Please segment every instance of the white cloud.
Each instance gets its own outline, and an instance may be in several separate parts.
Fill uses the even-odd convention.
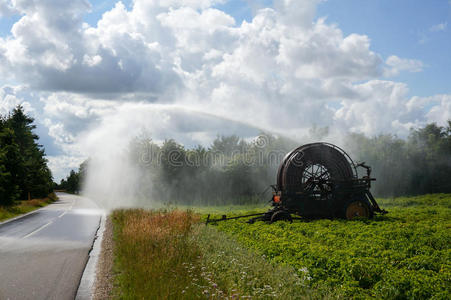
[[[310,27],[312,24],[315,16],[317,4],[322,0],[301,1],[297,0],[274,0],[274,7],[278,13],[280,22],[290,26],[294,24],[301,27]]]
[[[0,115],[6,115],[14,109],[18,105],[22,105],[24,111],[28,113],[33,113],[33,108],[29,101],[25,101],[17,94],[24,88],[21,86],[12,86],[6,85],[1,87],[0,88]]]
[[[12,28],[12,37],[0,41],[0,68],[5,74],[12,73],[15,80],[28,82],[34,89],[47,90],[57,90],[83,92],[121,92],[142,91],[153,92],[161,95],[170,88],[172,90],[178,86],[178,75],[172,70],[173,65],[166,61],[166,51],[160,47],[160,44],[151,33],[159,30],[151,26],[158,23],[154,15],[137,17],[143,11],[127,11],[122,3],[118,2],[112,10],[104,14],[97,27],[93,28],[83,23],[82,16],[90,10],[90,4],[83,0],[67,1],[47,1],[17,1],[16,6],[24,15]],[[141,2],[137,1],[134,6],[139,6]],[[148,23],[148,16],[153,22]]]
[[[89,56],[85,54],[83,57],[83,64],[85,64],[89,66],[89,67],[93,67],[97,65],[102,62],[102,57],[99,55]]]
[[[415,127],[423,126],[427,123],[435,122],[439,125],[444,126],[451,116],[451,95],[440,95],[429,97],[414,97],[408,98],[408,88],[406,84],[389,81],[373,80],[355,87],[360,95],[359,98],[364,100],[360,101],[342,101],[342,107],[335,112],[335,121],[343,127],[356,132],[362,132],[368,135],[375,135],[381,132],[397,134],[404,137],[408,132],[410,128]]]
[[[78,170],[79,165],[87,158],[83,157],[80,157],[72,155],[62,155],[58,156],[47,156],[49,169],[51,169],[54,180],[58,182],[62,179],[67,177],[71,169],[72,170]]]
[[[439,23],[431,26],[428,30],[421,31],[417,34],[419,34],[419,41],[417,41],[421,44],[424,44],[430,40],[432,34],[440,32],[445,32],[447,29],[448,22],[442,22],[444,23]]]
[[[432,26],[428,29],[432,32],[445,31],[447,28],[447,22],[442,22],[444,23],[440,23]]]
[[[342,107],[335,112],[335,121],[343,127],[355,132],[362,132],[371,135],[381,132],[393,132],[392,121],[397,120],[400,116],[403,107],[403,103],[406,98],[407,88],[405,84],[388,81],[373,80],[354,87],[359,95],[360,101],[344,100],[341,103]]]
[[[434,97],[433,102],[437,101],[439,105],[434,105],[429,111],[426,116],[429,123],[434,122],[442,126],[448,125],[447,123],[451,118],[451,95],[439,95]]]
[[[2,0],[0,3],[0,18],[3,17],[9,17],[18,13],[19,12],[14,6],[11,0]]]
[[[74,136],[66,130],[65,131],[65,127],[63,123],[55,123],[50,120],[48,118],[44,120],[44,124],[48,127],[49,131],[49,135],[54,138],[55,143],[64,146],[67,144],[72,144],[74,141]]]
[[[384,70],[384,76],[389,77],[399,75],[399,73],[403,71],[414,72],[421,72],[423,69],[424,65],[420,60],[399,58],[398,56],[392,55],[387,58],[386,62],[386,66]]]

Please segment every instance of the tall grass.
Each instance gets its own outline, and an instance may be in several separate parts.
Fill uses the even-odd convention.
[[[193,224],[198,223],[199,217],[189,211],[147,211],[139,209],[131,210],[117,210],[112,213],[112,218],[114,225],[114,239],[115,243],[114,256],[115,288],[113,293],[116,298],[127,299],[173,299],[188,298],[193,299],[202,297],[203,280],[198,275],[200,271],[199,259],[200,252],[197,246],[190,238]]]

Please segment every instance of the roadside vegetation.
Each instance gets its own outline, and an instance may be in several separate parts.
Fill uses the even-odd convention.
[[[377,200],[389,211],[389,215],[377,216],[371,220],[319,220],[286,222],[246,224],[245,220],[233,220],[206,226],[202,222],[208,213],[230,215],[263,211],[258,206],[244,207],[200,208],[201,216],[188,210],[116,210],[111,214],[114,236],[114,279],[113,298],[129,299],[144,298],[173,299],[239,299],[312,299],[329,298],[338,299],[349,298],[364,299],[368,298],[401,299],[449,299],[451,292],[451,194],[434,194],[421,196]]]
[[[26,199],[45,198],[53,189],[53,184],[52,175],[47,165],[47,161],[44,150],[37,142],[39,138],[33,131],[37,127],[33,124],[34,119],[26,114],[21,106],[17,106],[11,113],[5,116],[0,115],[0,207],[12,206],[9,211],[14,210],[14,207],[21,207],[15,202]]]
[[[47,197],[43,198],[34,199],[28,200],[16,201],[14,205],[6,206],[0,206],[0,222],[27,213],[45,206],[57,200],[57,196],[53,193],[50,193]]]
[[[114,262],[113,271],[115,275],[113,297],[123,299],[162,299],[171,298],[175,299],[183,297],[198,298],[202,293],[202,286],[207,284],[199,277],[201,269],[197,258],[200,254],[198,247],[191,241],[190,234],[193,226],[200,218],[189,212],[173,211],[168,212],[162,211],[145,211],[137,208],[136,210],[115,210],[111,215],[114,231]]]
[[[262,299],[269,298],[302,299],[306,297],[305,283],[300,279],[291,267],[274,264],[248,250],[228,235],[199,223],[200,217],[190,211],[171,210],[149,211],[136,209],[132,210],[116,210],[110,216],[113,226],[114,238],[114,286],[111,298],[130,299],[219,299],[230,298],[234,299],[257,298]]]

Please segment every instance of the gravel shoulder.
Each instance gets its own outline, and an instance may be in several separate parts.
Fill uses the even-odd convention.
[[[113,273],[113,228],[111,218],[108,216],[105,223],[105,229],[101,246],[101,251],[97,267],[96,274],[96,279],[93,297],[94,300],[101,299],[112,299],[113,281],[114,274]]]

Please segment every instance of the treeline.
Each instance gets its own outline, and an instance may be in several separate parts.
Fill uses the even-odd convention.
[[[172,139],[167,140],[160,144],[155,144],[149,136],[136,137],[127,147],[126,156],[132,165],[135,179],[132,186],[126,187],[133,192],[133,196],[140,199],[152,199],[163,203],[209,205],[254,203],[269,200],[268,194],[262,196],[262,192],[271,184],[275,184],[278,166],[286,153],[301,144],[269,134],[263,134],[250,142],[235,136],[221,136],[216,138],[208,148],[200,146],[193,148],[186,148]],[[432,123],[422,128],[412,130],[405,140],[392,135],[381,135],[369,138],[361,134],[347,134],[338,142],[351,156],[355,162],[365,162],[373,168],[373,176],[378,180],[373,184],[372,191],[375,195],[384,197],[444,192],[451,194],[451,121],[446,128]],[[79,172],[72,171],[68,178],[61,183],[69,186],[74,182],[81,183],[80,177],[86,176],[87,164],[85,161]],[[313,141],[328,140],[328,128],[313,128],[306,140]],[[75,186],[71,191],[77,191],[81,187]],[[125,178],[133,175],[123,174]]]
[[[71,170],[69,174],[65,179],[61,179],[60,183],[55,185],[55,189],[61,190],[65,190],[67,192],[77,194],[79,193],[81,189],[82,183],[85,177],[87,164],[88,164],[88,160],[85,160],[80,166],[78,170],[78,171]]]
[[[32,131],[37,127],[33,124],[34,119],[25,114],[21,106],[17,106],[11,113],[5,116],[0,116],[0,205],[12,205],[16,199],[39,198],[47,196],[51,191],[53,187],[52,175],[47,165],[44,149],[37,142],[39,137]]]
[[[415,195],[430,193],[451,193],[451,120],[445,128],[432,123],[418,129],[412,129],[407,139],[402,139],[392,135],[380,135],[372,138],[368,138],[361,134],[349,134],[346,139],[349,151],[356,155],[355,159],[365,162],[374,168],[372,174],[377,179],[372,190],[375,195],[386,197],[392,196]]]
[[[262,194],[269,185],[274,183],[275,175],[280,162],[288,151],[294,147],[294,143],[283,138],[267,134],[263,134],[250,142],[235,136],[218,136],[208,148],[198,146],[192,149],[187,149],[182,145],[171,139],[166,141],[161,145],[156,144],[149,138],[137,138],[130,143],[129,154],[132,162],[140,175],[136,185],[143,195],[167,203],[195,205],[218,205],[256,203],[268,200],[268,193],[264,198]]]

